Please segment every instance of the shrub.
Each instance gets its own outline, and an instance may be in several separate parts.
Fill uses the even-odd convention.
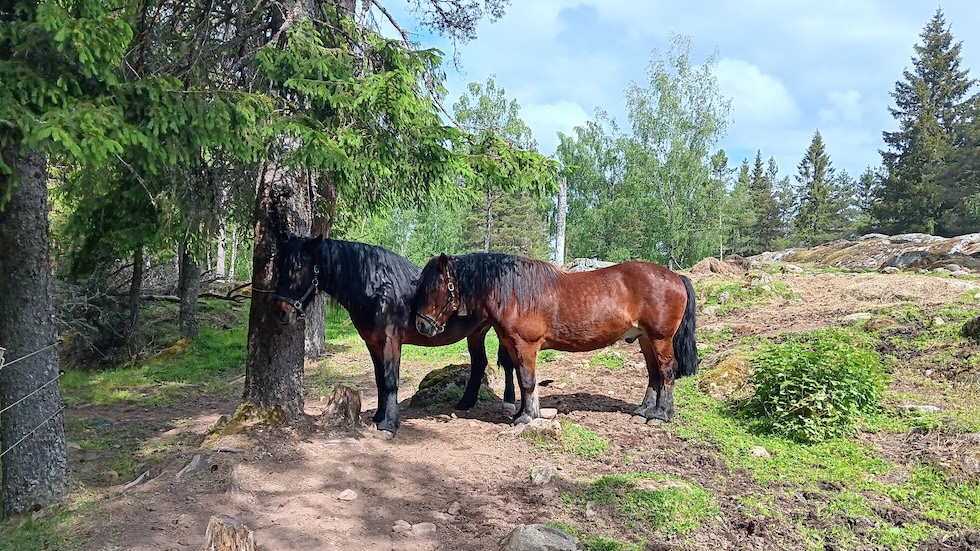
[[[813,442],[850,433],[857,418],[877,410],[885,380],[878,355],[865,344],[852,342],[855,337],[847,331],[833,329],[818,331],[764,347],[751,359],[754,371],[749,380],[756,393],[741,404],[741,413],[757,422],[763,430],[804,442]]]

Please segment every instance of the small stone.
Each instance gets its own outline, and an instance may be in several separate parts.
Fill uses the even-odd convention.
[[[956,278],[960,278],[967,277],[971,275],[971,273],[965,270],[958,270],[950,272],[950,276]]]
[[[548,465],[539,465],[531,468],[531,479],[532,483],[539,486],[548,484],[559,473],[555,467]]]
[[[453,501],[455,502],[452,502],[447,510],[447,513],[454,516],[458,514],[460,510],[460,506],[459,502]]]
[[[647,418],[640,415],[633,415],[631,418],[631,422],[635,424],[644,424],[647,422]]]
[[[794,264],[786,264],[782,266],[782,271],[786,273],[801,273],[804,271],[803,268]]]
[[[717,313],[720,307],[716,306],[712,305],[713,306],[708,306],[704,308],[703,307],[702,313],[706,315],[713,315]]]
[[[541,408],[540,413],[541,417],[545,419],[554,419],[557,415],[559,411],[555,408]]]
[[[719,304],[724,304],[730,301],[731,297],[731,296],[730,292],[726,291],[724,291],[720,293],[719,292],[718,299]]]
[[[224,414],[219,417],[214,426],[216,427],[220,427],[229,423],[232,421],[232,415],[228,414]]]
[[[951,264],[947,264],[943,267],[951,273],[961,271],[965,271],[963,267],[959,265],[954,263],[949,263]]]
[[[945,320],[941,317],[936,316],[933,320],[933,325],[936,326],[941,326],[946,324]]]
[[[534,436],[540,436],[552,438],[556,440],[561,438],[562,432],[561,424],[556,420],[552,420],[540,418],[533,419],[525,426],[522,434]]]
[[[899,410],[910,411],[915,411],[923,413],[939,413],[942,409],[940,407],[933,405],[923,405],[909,404],[899,405]]]
[[[516,438],[520,436],[528,425],[518,425],[507,428],[497,434],[498,439],[507,439]]]
[[[358,498],[358,494],[354,490],[350,489],[346,489],[337,496],[337,499],[345,501],[352,501]]]
[[[751,448],[750,453],[753,457],[766,459],[771,457],[771,453],[767,449],[762,446],[755,446]]]
[[[404,520],[397,520],[392,527],[392,531],[396,533],[401,533],[408,532],[412,530],[412,525]]]
[[[429,522],[423,522],[412,525],[411,530],[412,534],[417,537],[422,537],[429,536],[435,534],[436,530],[436,524]]]
[[[552,527],[540,524],[525,525],[521,524],[514,528],[501,543],[501,551],[526,551],[530,550],[571,551],[578,549],[578,539],[562,531]]]
[[[106,479],[111,482],[113,482],[118,481],[119,477],[119,474],[114,470],[110,470],[105,473],[105,475]]]
[[[588,501],[585,506],[585,515],[587,519],[593,519],[597,516],[596,507],[596,501]]]
[[[75,442],[67,441],[66,444],[67,448],[75,450],[81,450],[81,446]]]
[[[980,473],[980,461],[976,457],[970,456],[965,456],[962,461],[963,470],[969,475]]]
[[[901,271],[898,267],[893,266],[889,266],[882,268],[881,271],[886,274],[895,274],[900,272]]]
[[[871,319],[872,315],[870,312],[856,312],[858,313],[853,313],[842,318],[845,321],[853,321],[866,320]]]

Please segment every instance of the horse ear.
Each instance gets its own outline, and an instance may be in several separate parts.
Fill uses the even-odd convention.
[[[309,252],[315,251],[320,245],[323,241],[323,236],[321,233],[320,235],[307,241],[304,248]]]
[[[445,271],[447,267],[449,262],[449,258],[445,253],[441,253],[439,259],[439,265],[440,271]]]

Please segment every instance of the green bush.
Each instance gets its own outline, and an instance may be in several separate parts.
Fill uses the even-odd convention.
[[[885,379],[877,353],[864,343],[854,343],[855,335],[839,329],[823,330],[792,338],[782,343],[765,346],[751,359],[754,371],[749,380],[756,393],[741,404],[741,415],[749,417],[765,431],[803,442],[814,442],[851,433],[858,417],[877,410]]]

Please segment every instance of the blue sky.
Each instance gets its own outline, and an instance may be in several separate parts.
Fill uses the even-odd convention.
[[[774,156],[783,175],[794,175],[815,130],[820,129],[833,165],[857,177],[866,167],[880,164],[881,132],[897,128],[887,109],[893,105],[889,94],[910,64],[922,30],[940,6],[956,40],[962,41],[962,64],[975,79],[980,75],[980,1],[968,0],[937,2],[906,0],[874,0],[772,1],[762,0],[677,2],[656,0],[513,0],[502,20],[481,23],[476,40],[458,46],[459,69],[447,62],[448,108],[464,92],[467,83],[495,75],[498,86],[521,105],[521,114],[545,155],[553,154],[558,130],[570,135],[573,127],[593,117],[597,108],[610,112],[621,128],[628,128],[624,94],[631,81],[647,87],[646,71],[655,51],[667,53],[671,33],[691,38],[693,58],[698,63],[717,53],[716,73],[722,94],[732,100],[732,124],[719,146],[727,151],[732,167],[761,150],[765,161]],[[419,32],[412,36],[426,46],[440,47],[450,62],[454,47],[443,39]],[[395,0],[386,3],[404,26],[415,31],[415,19]]]

